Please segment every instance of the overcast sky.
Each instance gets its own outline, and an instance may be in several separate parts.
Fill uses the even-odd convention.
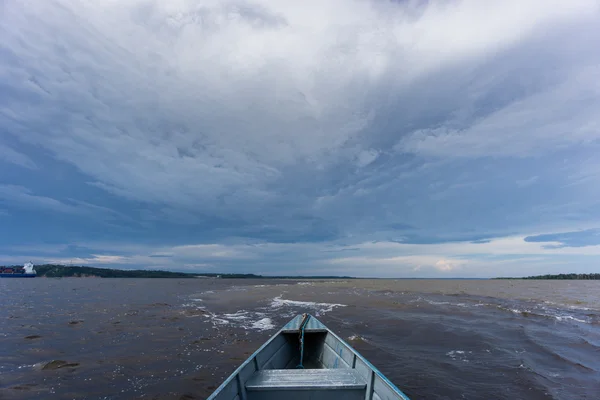
[[[386,277],[471,277],[516,276],[564,272],[600,272],[600,6],[597,0],[405,0],[252,0],[94,0],[0,1],[0,264],[55,262],[107,267],[274,274],[339,274]]]

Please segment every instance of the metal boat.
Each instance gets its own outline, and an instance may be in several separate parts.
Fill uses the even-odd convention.
[[[36,277],[37,274],[32,263],[27,263],[22,267],[0,267],[0,278],[31,278]]]
[[[222,383],[208,399],[213,400],[273,400],[277,399],[294,400],[333,400],[337,399],[358,400],[410,400],[407,396],[392,383],[367,360],[313,316],[307,314],[297,315],[253,354]]]

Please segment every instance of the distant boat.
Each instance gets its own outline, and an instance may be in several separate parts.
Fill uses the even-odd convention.
[[[0,267],[0,278],[32,278],[37,276],[37,274],[32,263],[27,263],[22,267]]]
[[[313,316],[303,314],[295,317],[245,361],[237,370],[218,387],[208,400],[273,400],[277,399],[294,400],[334,400],[338,399],[357,400],[410,400],[407,396],[392,383],[368,361]]]

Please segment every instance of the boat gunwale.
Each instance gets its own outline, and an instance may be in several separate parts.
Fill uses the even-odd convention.
[[[276,337],[283,333],[283,329],[280,329],[251,355],[233,372],[230,375],[206,400],[211,400],[215,398],[229,383],[235,379],[238,374],[242,371],[244,367],[253,361],[260,352],[273,341],[274,341]]]
[[[405,394],[380,371],[355,349],[326,326],[313,316],[309,314],[309,318],[314,318],[324,326],[327,332],[344,345],[358,358],[380,378],[386,386],[396,394],[399,395],[402,400],[410,400],[410,398]],[[214,400],[219,393],[232,381],[237,377],[244,367],[253,361],[260,352],[280,335],[289,332],[283,329],[287,324],[272,336],[239,366],[206,400]]]
[[[351,352],[352,352],[372,370],[376,375],[380,377],[387,386],[404,400],[410,400],[410,398],[405,394],[380,371],[354,348],[347,343],[336,334],[332,330],[328,329],[331,334],[338,340],[349,348]]]

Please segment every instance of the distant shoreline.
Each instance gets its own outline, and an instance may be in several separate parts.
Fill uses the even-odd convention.
[[[355,280],[364,279],[419,280],[538,280],[600,280],[600,273],[582,274],[571,273],[567,274],[545,275],[522,277],[471,278],[448,278],[438,277],[434,278],[416,277],[379,278],[375,277],[362,278],[347,276],[273,276],[253,274],[229,273],[200,273],[177,272],[161,270],[127,270],[81,266],[70,266],[58,264],[41,264],[35,266],[38,277],[57,278],[69,277],[86,278],[167,278],[190,279],[206,278],[223,279],[286,279],[290,280],[311,279],[350,279]]]
[[[543,275],[524,277],[499,277],[493,279],[518,280],[600,280],[600,273],[580,274],[571,273],[569,274]]]
[[[359,279],[346,276],[266,276],[254,274],[222,273],[194,273],[176,272],[160,270],[126,270],[103,268],[80,266],[70,266],[55,264],[34,265],[38,277],[59,278],[66,277],[89,278],[176,278],[183,279],[206,278],[235,279]]]

